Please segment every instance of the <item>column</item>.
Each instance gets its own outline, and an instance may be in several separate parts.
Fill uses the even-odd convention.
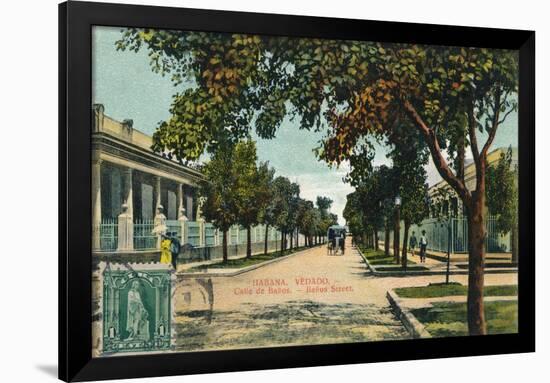
[[[124,199],[122,207],[122,212],[118,217],[118,244],[117,251],[132,251],[134,248],[133,240],[134,236],[133,227],[133,186],[132,181],[133,169],[129,168],[126,168],[124,174]]]
[[[158,208],[161,204],[161,178],[158,176],[156,176],[155,179],[155,190],[154,188],[155,194],[155,203],[154,207],[155,213],[156,214]]]
[[[117,251],[132,251],[134,247],[133,244],[133,220],[132,215],[129,213],[127,204],[122,204],[122,213],[118,217],[118,246]]]
[[[193,217],[193,197],[190,188],[186,188],[186,208],[187,216],[190,221],[195,221],[197,217]]]
[[[177,211],[179,216],[178,220],[180,224],[181,235],[181,239],[180,240],[182,245],[183,245],[188,242],[187,240],[186,223],[188,220],[186,213],[185,208],[181,207],[181,209]]]
[[[133,218],[133,178],[132,180],[133,173],[133,169],[128,167],[125,171],[125,192],[124,197],[125,201],[124,202],[127,206],[128,214],[132,216]]]
[[[100,250],[101,246],[100,239],[101,211],[101,165],[102,159],[97,158],[92,161],[92,251],[96,250]]]
[[[183,184],[179,183],[177,185],[177,218],[180,219],[183,213],[184,214],[185,214],[185,210],[183,198]]]
[[[205,238],[205,222],[203,218],[201,217],[198,218],[199,228],[199,246],[205,246],[206,243]]]

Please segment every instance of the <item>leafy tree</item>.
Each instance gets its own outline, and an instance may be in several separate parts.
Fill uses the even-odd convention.
[[[269,182],[269,173],[265,167],[258,168],[257,164],[256,145],[252,140],[238,142],[235,146],[234,153],[232,160],[232,168],[236,182],[233,186],[236,197],[237,217],[237,222],[247,230],[247,244],[246,257],[251,258],[251,227],[259,223],[261,213],[268,205],[270,197]]]
[[[513,94],[517,92],[517,53],[494,50],[452,47],[444,48],[403,45],[398,44],[386,46],[378,44],[378,57],[370,73],[375,73],[370,84],[351,96],[347,102],[353,106],[342,113],[335,112],[333,116],[334,136],[325,143],[325,156],[330,160],[340,161],[346,158],[347,154],[359,138],[366,134],[383,131],[390,135],[399,118],[406,117],[423,136],[435,166],[442,177],[456,192],[466,207],[469,231],[468,323],[470,335],[487,334],[483,306],[483,297],[485,246],[485,212],[487,155],[499,127],[509,113],[517,108]],[[451,169],[461,168],[464,164],[458,164],[457,147],[463,143],[466,136],[473,155],[476,172],[476,187],[471,192],[460,177]],[[478,142],[480,131],[488,137],[482,147]],[[449,163],[444,152],[445,148],[454,160]],[[341,145],[343,138],[347,143]]]
[[[259,222],[265,226],[264,239],[264,254],[267,254],[268,250],[268,245],[269,231],[270,227],[274,227],[276,224],[276,201],[274,197],[274,191],[273,184],[275,173],[275,169],[269,167],[268,161],[260,164],[258,171],[260,174],[260,178],[264,181],[268,192],[266,196],[267,198],[261,209],[259,216]]]
[[[202,171],[205,176],[204,180],[200,182],[199,189],[199,194],[204,200],[202,207],[202,213],[205,219],[210,222],[218,229],[222,231],[223,237],[222,243],[223,253],[223,261],[227,262],[228,258],[227,241],[227,233],[231,226],[236,222],[238,213],[236,189],[234,187],[236,180],[235,173],[232,165],[233,151],[233,147],[229,146],[220,148],[215,154],[203,167]]]
[[[371,246],[370,242],[367,237],[367,236],[371,229],[366,222],[368,221],[364,218],[363,207],[361,203],[361,197],[357,190],[347,195],[345,209],[344,207],[343,215],[350,230],[356,240],[366,246]],[[374,244],[372,244],[373,248]]]
[[[428,162],[429,154],[423,141],[423,137],[416,131],[405,125],[399,128],[400,132],[392,140],[394,145],[388,156],[393,160],[393,167],[396,173],[395,178],[401,199],[400,217],[404,222],[404,231],[401,256],[401,263],[404,269],[407,266],[408,237],[411,224],[421,224],[423,220],[427,217],[429,212],[427,174],[425,167]],[[399,249],[399,245],[394,243],[394,248]],[[397,234],[397,244],[400,238]],[[395,227],[399,227],[399,222]]]
[[[334,201],[328,197],[324,196],[317,196],[316,201],[316,205],[320,213],[320,219],[319,232],[323,239],[326,235],[329,227],[338,223],[338,217],[334,214],[330,213],[330,209]]]
[[[290,199],[288,200],[289,210],[287,225],[287,229],[289,234],[290,240],[290,250],[294,249],[294,245],[298,246],[297,239],[295,244],[294,241],[294,234],[298,226],[298,211],[300,199],[300,189],[299,184],[295,183],[291,183],[291,190]]]
[[[510,233],[511,237],[512,262],[518,263],[518,199],[517,176],[517,167],[513,166],[512,161],[512,150],[510,147],[506,153],[502,153],[499,161],[496,165],[490,166],[487,170],[486,180],[487,184],[487,205],[489,213],[496,216],[496,227],[499,232],[503,234]]]
[[[312,247],[312,238],[318,231],[318,226],[320,223],[320,216],[319,212],[315,208],[313,202],[308,200],[300,199],[298,203],[298,210],[297,219],[298,227],[299,231],[303,234],[306,240],[306,246]]]
[[[293,199],[295,198],[297,191],[296,184],[294,184],[286,177],[279,176],[274,179],[272,186],[273,196],[275,225],[281,233],[281,254],[286,248],[287,239],[286,237],[288,233],[291,233],[294,228],[294,212],[292,211]]]

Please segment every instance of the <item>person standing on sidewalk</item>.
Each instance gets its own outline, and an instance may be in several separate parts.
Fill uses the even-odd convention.
[[[409,241],[409,248],[411,252],[411,256],[414,256],[415,254],[415,249],[418,245],[418,241],[415,235],[415,232],[413,231]]]
[[[421,263],[425,263],[426,254],[427,244],[427,239],[425,235],[427,233],[423,230],[422,229],[422,234],[420,238],[420,259]]]
[[[172,255],[170,250],[171,246],[171,241],[169,237],[165,234],[163,234],[165,233],[161,234],[161,247],[160,251],[161,255],[160,259],[160,263],[165,264],[172,264]]]

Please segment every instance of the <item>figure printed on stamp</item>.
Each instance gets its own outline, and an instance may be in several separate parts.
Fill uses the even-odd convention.
[[[128,332],[128,336],[126,340],[140,339],[143,340],[149,340],[150,337],[149,332],[149,323],[148,319],[149,315],[142,301],[139,289],[140,283],[137,280],[132,282],[131,288],[128,293],[127,323],[126,328]]]

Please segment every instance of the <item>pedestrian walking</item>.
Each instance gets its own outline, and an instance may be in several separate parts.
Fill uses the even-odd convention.
[[[171,262],[173,267],[176,272],[177,269],[177,261],[179,254],[181,250],[181,244],[174,233],[171,233],[170,237],[170,244]]]
[[[170,250],[171,244],[170,238],[165,234],[161,234],[161,245],[160,243],[161,252],[160,263],[165,264],[172,264],[172,255]]]
[[[426,254],[427,244],[428,244],[426,236],[425,235],[426,233],[423,229],[421,234],[422,234],[420,238],[420,259],[421,263],[425,263]]]
[[[418,245],[418,241],[415,235],[415,232],[413,231],[411,236],[409,240],[409,248],[411,252],[411,256],[414,256],[415,254],[415,249]]]

